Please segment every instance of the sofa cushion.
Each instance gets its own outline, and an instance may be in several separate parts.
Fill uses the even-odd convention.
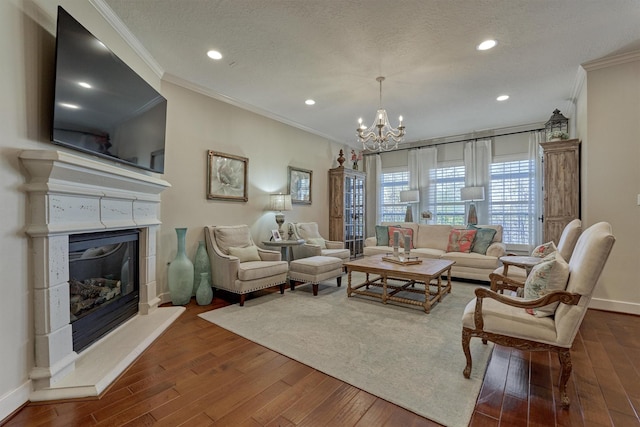
[[[408,228],[389,226],[388,231],[389,245],[393,247],[394,241],[394,234],[397,230],[399,233],[399,247],[404,248],[405,246],[405,237],[408,236],[409,238],[409,244],[410,244],[409,248],[412,249],[415,247],[413,241],[414,232],[413,229]]]
[[[471,249],[472,244],[476,234],[476,230],[458,229],[452,229],[449,235],[449,239],[447,248],[447,252],[460,252],[469,253]]]
[[[498,266],[498,259],[494,257],[479,254],[471,252],[470,253],[456,252],[447,252],[440,257],[445,260],[455,261],[454,271],[456,267],[465,267],[474,268],[492,271]],[[485,280],[488,280],[488,274],[487,276]]]
[[[452,227],[451,225],[431,224],[420,224],[418,227],[417,236],[415,236],[414,246],[418,248],[428,248],[437,249],[443,251],[447,251],[449,236]]]
[[[476,234],[472,244],[471,251],[477,253],[482,254],[486,254],[487,249],[492,242],[494,237],[496,233],[496,230],[492,228],[477,227],[469,223],[468,229],[476,229]]]
[[[314,245],[320,246],[321,249],[325,249],[327,248],[326,244],[325,239],[321,238],[310,238],[306,239],[306,243]]]
[[[533,267],[525,282],[524,289],[524,298],[529,300],[539,298],[552,291],[559,290],[565,290],[569,276],[569,266],[559,253],[555,252],[544,258],[542,262]],[[531,314],[541,317],[553,315],[558,304],[557,302],[539,308],[533,309]]]
[[[288,263],[285,261],[247,261],[249,262],[240,263],[238,270],[238,280],[245,281],[256,280],[278,275],[279,274],[287,273],[288,269]]]
[[[388,226],[378,225],[375,226],[376,240],[376,246],[389,246],[389,241]]]
[[[241,263],[251,261],[261,261],[258,250],[257,246],[253,245],[252,246],[242,247],[228,247],[229,255],[233,256],[238,257]]]
[[[545,243],[538,246],[532,251],[531,256],[543,258],[556,251],[557,249],[553,241],[552,241]]]
[[[447,253],[441,249],[423,248],[417,247],[411,251],[411,256],[417,256],[421,257],[428,258],[438,259],[444,256]]]
[[[296,229],[297,233],[301,238],[306,240],[310,238],[319,238],[323,237],[319,234],[318,225],[316,222],[310,222],[308,223],[299,223],[295,224]]]
[[[249,227],[246,225],[239,225],[237,226],[219,226],[214,228],[214,234],[217,246],[225,255],[229,255],[229,247],[245,247],[253,244],[250,234]]]

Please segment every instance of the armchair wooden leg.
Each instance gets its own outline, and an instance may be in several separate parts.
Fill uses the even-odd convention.
[[[297,281],[289,279],[289,283],[290,289],[291,291],[295,291],[295,287],[297,283]]]
[[[467,329],[463,327],[462,334],[462,343],[463,351],[465,355],[467,364],[463,371],[464,378],[470,378],[470,374],[472,367],[472,361],[469,346],[471,336],[471,332]]]
[[[285,288],[285,284],[283,283],[279,285],[281,295],[282,294],[284,294]]]
[[[558,354],[561,367],[561,371],[559,385],[560,396],[561,400],[561,404],[563,408],[568,408],[570,404],[570,400],[567,393],[566,389],[567,383],[571,373],[572,369],[572,365],[570,353],[570,349],[563,349],[558,352]]]
[[[342,277],[340,276],[338,276],[336,280],[337,280],[337,286],[340,287],[341,285],[341,281]]]
[[[317,283],[313,283],[312,285],[313,295],[316,296],[318,295],[318,291],[319,285]]]
[[[244,306],[244,303],[246,298],[246,294],[240,294],[240,300],[239,304],[240,306]]]

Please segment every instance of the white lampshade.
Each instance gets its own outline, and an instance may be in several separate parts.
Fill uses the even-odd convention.
[[[269,210],[281,212],[282,211],[288,211],[292,210],[291,195],[287,194],[271,194],[270,197]]]
[[[405,203],[415,203],[419,202],[419,191],[417,190],[402,190],[404,191],[400,191],[400,202]]]
[[[462,187],[461,190],[461,201],[483,201],[485,197],[484,194],[484,187]]]

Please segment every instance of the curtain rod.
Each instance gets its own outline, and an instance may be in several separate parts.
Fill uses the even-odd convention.
[[[527,130],[508,132],[494,135],[490,135],[483,137],[467,138],[444,142],[429,143],[408,147],[395,149],[387,152],[396,151],[403,151],[428,147],[433,147],[437,146],[462,142],[476,141],[486,139],[503,136],[525,133],[542,131],[546,128],[542,127]],[[380,152],[364,152],[362,156],[371,155],[377,155],[382,153]]]

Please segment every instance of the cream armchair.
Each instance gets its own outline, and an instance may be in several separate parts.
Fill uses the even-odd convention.
[[[561,367],[559,386],[562,407],[570,404],[566,389],[566,385],[572,370],[570,350],[581,323],[585,315],[594,290],[615,241],[609,223],[601,222],[586,229],[579,238],[568,266],[569,277],[565,290],[557,290],[548,292],[538,299],[528,300],[521,298],[502,295],[494,291],[483,288],[475,289],[476,298],[466,306],[462,319],[462,345],[467,363],[463,373],[466,378],[470,377],[472,362],[469,344],[472,337],[480,337],[485,345],[488,340],[502,345],[530,351],[551,351],[558,354]],[[560,302],[552,316],[540,317],[529,314],[526,310],[542,307],[555,302]]]
[[[309,222],[307,223],[296,223],[292,224],[295,238],[304,240],[306,242],[299,246],[294,246],[293,249],[294,258],[296,259],[314,256],[325,256],[339,258],[344,262],[350,261],[350,251],[344,248],[344,242],[326,240],[319,234],[317,222]]]
[[[489,276],[491,289],[495,291],[499,291],[510,290],[518,292],[521,290],[527,277],[527,273],[524,268],[515,266],[510,266],[508,270],[508,274],[504,276],[504,265],[498,268]],[[570,222],[564,228],[557,246],[558,251],[565,261],[569,262],[572,256],[575,246],[582,231],[582,224],[580,219],[575,219]]]
[[[236,226],[206,226],[204,230],[208,253],[211,265],[213,287],[226,290],[240,295],[240,306],[244,305],[246,295],[251,292],[278,285],[280,286],[280,292],[284,294],[284,285],[287,281],[288,263],[281,260],[281,255],[279,251],[266,250],[256,246],[252,239],[247,225],[240,225]]]

